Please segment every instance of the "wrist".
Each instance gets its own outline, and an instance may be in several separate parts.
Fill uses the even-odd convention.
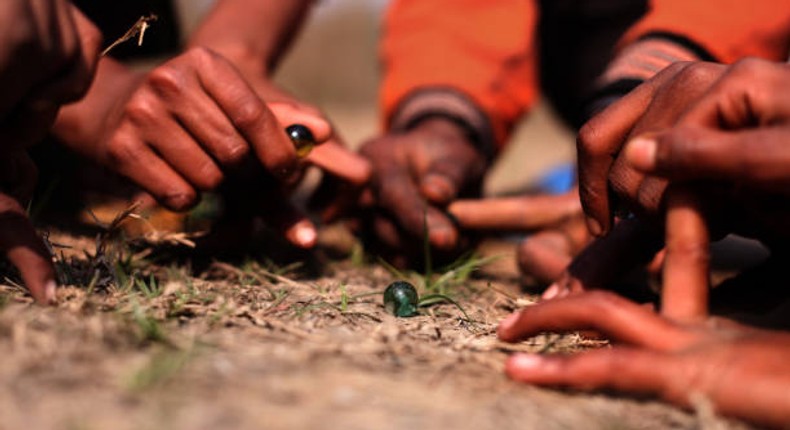
[[[438,88],[427,88],[418,90],[405,97],[389,118],[389,129],[395,132],[411,130],[425,127],[433,131],[459,133],[463,139],[471,144],[489,163],[495,155],[495,142],[493,132],[487,116],[465,95],[452,89]]]

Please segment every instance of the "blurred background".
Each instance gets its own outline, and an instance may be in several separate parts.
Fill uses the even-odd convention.
[[[379,130],[377,95],[378,75],[377,43],[382,15],[386,8],[387,0],[323,0],[317,2],[311,17],[278,71],[277,80],[291,92],[323,109],[334,123],[349,146],[356,147]],[[488,194],[512,193],[527,187],[549,171],[574,159],[575,153],[573,133],[562,125],[553,115],[548,106],[541,104],[521,125],[512,143],[498,160],[497,165],[487,181],[486,190]],[[212,5],[213,0],[175,0],[182,35],[188,35]]]

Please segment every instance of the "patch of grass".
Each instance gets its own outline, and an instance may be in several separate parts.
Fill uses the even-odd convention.
[[[142,293],[145,298],[149,299],[153,299],[160,296],[163,292],[163,288],[161,283],[157,282],[156,278],[151,273],[147,281],[143,278],[134,277],[134,283],[138,290]]]
[[[138,331],[141,343],[142,342],[160,343],[169,346],[175,346],[166,334],[159,321],[154,317],[146,313],[143,307],[139,305],[140,304],[133,300],[131,317]]]
[[[176,377],[196,354],[194,349],[183,350],[176,350],[168,349],[152,355],[146,364],[130,376],[127,382],[127,389],[133,392],[139,392],[162,386]]]

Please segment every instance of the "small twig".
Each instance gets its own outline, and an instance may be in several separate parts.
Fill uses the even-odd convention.
[[[150,14],[147,16],[141,16],[127,32],[102,51],[101,56],[105,56],[114,48],[123,43],[136,37],[138,46],[142,45],[146,30],[150,27],[150,23],[157,20],[158,16],[154,14]]]

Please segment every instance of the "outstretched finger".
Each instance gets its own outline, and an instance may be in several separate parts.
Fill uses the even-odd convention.
[[[510,316],[501,322],[497,332],[500,339],[509,342],[516,342],[544,332],[563,332],[589,330],[594,330],[615,341],[660,350],[671,350],[682,346],[693,340],[693,336],[676,325],[639,305],[610,292],[602,291],[594,291],[544,302],[528,307]]]
[[[704,320],[708,313],[709,275],[709,233],[697,198],[689,189],[673,188],[668,190],[666,198],[668,207],[666,219],[666,253],[663,271],[663,282],[661,300],[661,314],[677,321],[691,322]]]
[[[369,161],[360,155],[351,151],[335,138],[330,138],[325,142],[318,146],[307,156],[307,160],[327,173],[356,187],[363,187],[370,179],[372,169]]]
[[[656,395],[672,402],[687,405],[689,395],[681,388],[673,385],[674,381],[682,380],[683,371],[672,356],[660,352],[623,347],[615,347],[610,349],[601,349],[570,356],[545,356],[533,354],[515,354],[507,360],[505,368],[507,375],[515,380],[532,384],[567,387],[584,390],[613,389],[624,392]]]
[[[576,191],[561,195],[541,195],[518,197],[493,198],[477,200],[459,200],[454,202],[448,207],[448,211],[462,227],[469,229],[502,230],[533,230],[548,227],[557,224],[570,216],[580,213],[581,208]]]
[[[24,210],[16,200],[4,193],[0,193],[0,250],[5,253],[10,261],[19,271],[26,286],[36,301],[41,304],[49,304],[55,302],[55,292],[57,284],[54,266],[49,252],[27,217]]]

